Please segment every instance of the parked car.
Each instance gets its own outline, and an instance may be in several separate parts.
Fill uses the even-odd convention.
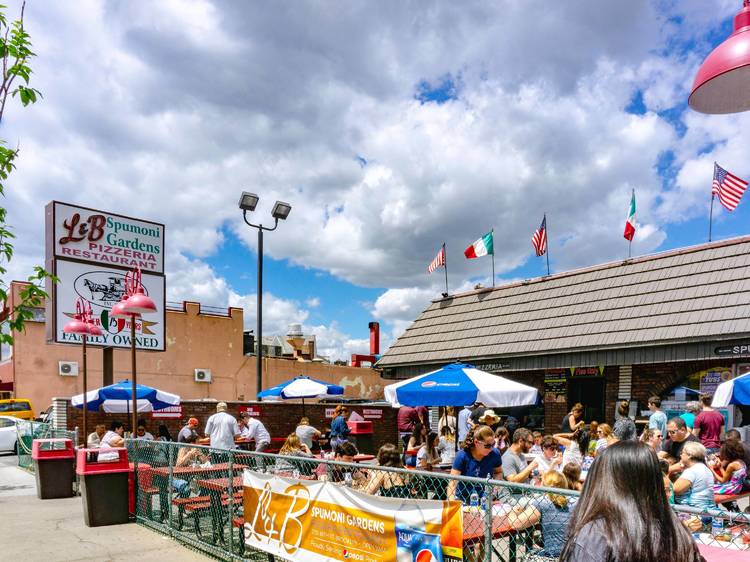
[[[16,425],[18,418],[2,415],[4,416],[0,416],[0,452],[7,452],[11,451],[17,454],[17,434]]]
[[[22,419],[33,421],[35,418],[32,406],[29,399],[15,398],[11,399],[0,400],[0,415],[16,417]]]

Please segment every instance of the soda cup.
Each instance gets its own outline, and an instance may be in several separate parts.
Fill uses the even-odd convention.
[[[428,533],[424,531],[405,526],[397,525],[395,529],[396,537],[396,562],[443,562],[442,550],[440,540],[440,535]]]

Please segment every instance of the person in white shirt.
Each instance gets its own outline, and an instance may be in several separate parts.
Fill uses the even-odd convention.
[[[461,447],[466,437],[466,435],[469,430],[469,418],[472,412],[471,405],[466,405],[459,413],[457,419],[457,429],[459,444]]]
[[[144,440],[153,441],[154,439],[153,435],[149,432],[146,429],[143,425],[138,425],[135,439],[140,440]]]
[[[121,422],[113,421],[110,426],[110,430],[106,432],[100,441],[100,448],[109,448],[124,447],[124,442],[123,436],[124,434],[124,426]]]
[[[321,436],[321,432],[315,428],[311,426],[307,417],[302,417],[299,424],[295,429],[295,433],[302,443],[310,449],[313,447],[313,440],[317,439]]]
[[[102,437],[107,433],[106,426],[105,424],[97,424],[95,427],[95,431],[88,435],[87,440],[87,448],[98,448],[100,445]]]
[[[110,430],[106,432],[101,439],[99,447],[100,451],[97,458],[99,462],[115,461],[119,459],[119,455],[117,451],[111,451],[112,448],[124,447],[124,441],[123,437],[124,433],[124,426],[121,422],[113,421],[110,426]]]
[[[258,420],[249,416],[246,412],[243,412],[242,417],[246,424],[246,427],[243,431],[242,437],[254,440],[256,452],[262,452],[270,446],[271,439],[270,434],[262,423]]]
[[[219,402],[216,407],[217,413],[210,416],[206,423],[205,434],[210,437],[210,444],[212,448],[231,449],[235,449],[235,443],[234,439],[240,432],[237,422],[234,417],[227,413],[227,404],[224,402]]]

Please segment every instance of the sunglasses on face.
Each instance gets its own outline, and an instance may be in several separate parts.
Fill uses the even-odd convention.
[[[669,429],[667,433],[671,435],[674,434],[678,433],[681,430],[675,429]]]
[[[492,449],[495,445],[494,441],[489,443],[480,441],[476,441],[477,444],[481,445],[486,449]]]

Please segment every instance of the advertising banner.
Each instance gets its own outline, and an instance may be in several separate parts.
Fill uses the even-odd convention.
[[[129,269],[140,267],[143,272],[164,273],[164,225],[93,209],[52,201],[46,207],[48,237],[52,236],[53,240],[48,240],[55,258],[73,259]]]
[[[458,562],[462,560],[463,529],[461,503],[453,501],[394,499],[368,495],[334,483],[288,479],[273,475],[260,474],[245,470],[244,476],[245,545],[297,562],[355,561],[361,562]]]
[[[104,332],[102,336],[94,337],[89,336],[87,342],[94,345],[131,348],[131,334],[130,321],[123,319],[113,319],[109,316],[111,309],[121,298],[125,289],[124,285],[125,271],[98,265],[56,260],[56,274],[61,281],[56,285],[54,302],[56,319],[54,341],[58,343],[80,343],[80,335],[64,333],[63,328],[74,317],[76,300],[80,297],[91,304],[94,321]],[[165,277],[158,275],[149,275],[144,273],[142,279],[145,291],[157,304],[157,312],[136,319],[136,349],[160,351],[165,350],[164,324],[165,318],[164,296],[165,286]]]

